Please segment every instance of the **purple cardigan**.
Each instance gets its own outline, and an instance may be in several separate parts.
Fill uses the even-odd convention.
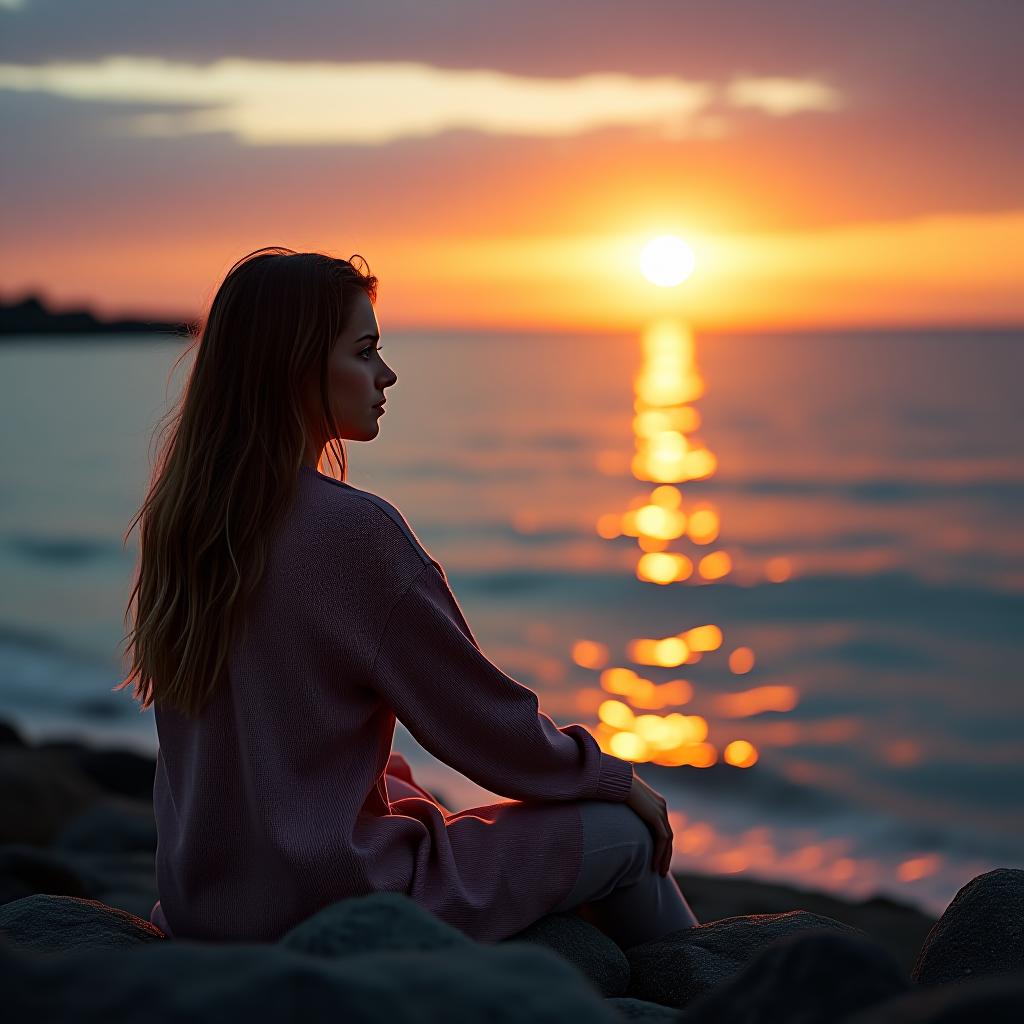
[[[382,497],[302,467],[294,503],[271,545],[265,574],[229,658],[228,678],[197,722],[153,704],[159,740],[154,790],[157,829],[156,878],[159,898],[149,918],[170,937],[210,941],[275,941],[298,923],[336,900],[383,890],[401,892],[478,941],[497,941],[516,933],[558,905],[576,880],[582,857],[582,826],[577,800],[626,801],[633,781],[633,764],[606,753],[581,723],[559,727],[538,707],[538,695],[497,668],[480,649],[439,565],[424,548],[400,511]],[[505,801],[449,812],[416,784],[404,759],[390,751],[397,716],[426,750]]]

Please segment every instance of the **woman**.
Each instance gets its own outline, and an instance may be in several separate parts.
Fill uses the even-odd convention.
[[[217,291],[197,343],[194,366],[139,519],[141,543],[130,676],[144,709],[153,704],[159,739],[155,784],[157,902],[150,919],[169,936],[202,940],[271,941],[335,900],[377,891],[400,891],[479,942],[505,939],[554,909],[580,912],[625,946],[696,923],[668,870],[672,839],[664,800],[634,774],[632,764],[604,752],[582,724],[559,727],[538,708],[538,696],[491,664],[474,638],[444,574],[395,505],[347,482],[343,439],[369,441],[379,433],[385,393],[398,379],[380,355],[375,278],[346,260],[274,247],[256,251],[234,265]],[[430,752],[505,800],[452,813],[416,784],[406,762],[390,750],[397,717]],[[333,444],[341,476],[320,472],[321,457]]]

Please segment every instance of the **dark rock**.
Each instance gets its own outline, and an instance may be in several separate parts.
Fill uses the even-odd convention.
[[[453,955],[452,949],[370,953],[339,958],[311,956],[272,944],[203,943],[186,941],[147,942],[132,950],[76,950],[53,957],[23,954],[0,934],[0,988],[5,1016],[13,1020],[73,1021],[77,1024],[152,1024],[154,1019],[187,1021],[191,1024],[219,1024],[244,1019],[250,1024],[300,1019],[305,1024],[380,1024],[450,1024],[454,1021],[484,1021],[502,1024],[565,1024],[570,1021],[592,1024],[621,1024],[622,1017],[576,970],[551,951],[518,943],[468,944]]]
[[[125,911],[108,906],[99,901],[66,896],[34,895],[0,906],[0,931],[19,951],[37,953],[61,953],[71,951],[121,948],[164,939],[163,933],[149,922]]]
[[[155,855],[158,835],[151,803],[124,802],[117,803],[109,802],[94,805],[70,820],[52,841],[50,848],[60,850],[114,853],[143,852]]]
[[[103,790],[83,775],[69,759],[70,755],[66,751],[0,744],[0,844],[13,843],[47,846],[68,822],[94,804],[106,798]]]
[[[34,846],[11,845],[0,848],[0,904],[38,894],[57,896],[79,896],[120,907],[147,918],[157,898],[157,871],[152,854],[143,852],[129,853],[98,853],[58,850],[44,850]]]
[[[630,974],[629,964],[621,948],[602,931],[573,913],[548,914],[505,940],[532,943],[551,949],[581,971],[604,997],[620,997],[627,992]]]
[[[736,973],[765,947],[778,939],[809,931],[832,931],[855,936],[864,936],[861,932],[832,919],[800,911],[790,913],[734,917],[698,925],[628,949],[625,954],[630,964],[631,978],[627,995],[677,1008],[684,1007]]]
[[[0,846],[0,904],[37,894],[72,896],[96,900],[147,919],[157,898],[154,857],[146,851],[114,854],[100,852],[46,849],[22,845]]]
[[[23,747],[27,746],[26,740],[21,732],[11,723],[5,720],[0,720],[0,746],[8,746]]]
[[[51,737],[37,742],[34,746],[35,751],[51,754],[69,755],[76,760],[81,753],[86,750],[85,744],[80,740],[68,737]]]
[[[713,921],[740,915],[781,913],[793,910],[802,910],[833,919],[862,930],[891,953],[907,974],[911,971],[923,943],[936,918],[925,914],[918,908],[884,897],[874,897],[863,901],[853,902],[820,892],[806,890],[775,882],[732,876],[721,877],[685,873],[676,875],[677,881],[699,921]]]
[[[961,888],[927,937],[912,972],[913,979],[922,985],[932,985],[1024,970],[1024,870],[1003,868],[977,876]]]
[[[78,754],[77,763],[81,772],[106,791],[134,799],[151,802],[155,776],[155,759],[125,749],[94,749],[86,747]]]
[[[39,893],[47,893],[78,897],[88,897],[93,886],[90,879],[82,877],[77,868],[61,855],[31,846],[17,845],[0,846],[0,906]]]
[[[718,1024],[722,1022],[742,1022],[746,1024],[773,1024],[783,1018],[787,1024],[827,1024],[844,1019],[847,1015],[905,992],[910,985],[896,962],[884,949],[868,939],[831,931],[814,931],[777,940],[762,950],[747,966],[688,1007],[684,1015],[686,1024]]]
[[[287,932],[279,941],[280,945],[293,951],[334,958],[370,952],[463,949],[474,942],[465,933],[449,925],[404,894],[388,892],[380,892],[341,900],[321,910]]]
[[[909,994],[872,1007],[844,1020],[842,1024],[1017,1024],[1024,1019],[1024,972],[1017,972],[966,982],[953,982],[916,990]]]

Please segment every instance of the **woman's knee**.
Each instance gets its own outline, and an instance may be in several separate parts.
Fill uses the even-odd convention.
[[[653,839],[647,826],[632,809],[620,802],[585,800],[577,804],[584,830],[584,852],[577,880],[558,908],[574,907],[583,901],[601,901],[620,887],[630,887],[643,880],[645,873],[653,871]]]
[[[649,862],[653,858],[654,840],[648,825],[628,806],[622,802],[598,801],[584,801],[580,806],[585,831],[591,834],[595,833],[606,841],[628,842],[635,847],[638,859],[646,858]]]

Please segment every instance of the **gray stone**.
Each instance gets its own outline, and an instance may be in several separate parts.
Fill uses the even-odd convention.
[[[630,973],[629,964],[621,948],[602,931],[572,912],[546,915],[506,940],[533,943],[551,949],[581,971],[604,997],[623,997],[628,988]]]
[[[281,937],[278,944],[292,951],[333,958],[373,952],[462,949],[474,943],[463,931],[449,925],[404,894],[387,892],[379,892],[363,896],[340,900],[309,917]]]
[[[81,774],[68,752],[57,749],[42,749],[9,744],[0,746],[0,791],[3,795],[3,812],[0,816],[0,844],[25,844],[43,847],[50,843],[69,821],[96,803],[107,799],[102,789],[94,782]]]
[[[953,982],[915,990],[904,996],[871,1007],[844,1020],[842,1024],[1019,1024],[1024,1018],[1024,971],[990,977],[967,982]]]
[[[688,1006],[685,1012],[685,1024],[718,1024],[722,1022],[742,1022],[746,1024],[774,1024],[783,1018],[787,1024],[824,1024],[845,1019],[847,1015],[889,999],[908,990],[909,983],[895,960],[885,949],[873,941],[833,931],[811,931],[776,940],[761,951],[743,969]]]
[[[5,904],[0,909],[0,933],[20,951],[35,953],[61,953],[76,950],[95,950],[123,948],[163,940],[163,934],[149,922],[127,912],[93,900],[70,897],[38,894]]]
[[[854,903],[825,893],[806,890],[779,883],[733,875],[719,877],[686,873],[676,875],[676,879],[698,919],[702,921],[714,921],[738,915],[782,913],[797,909],[825,916],[862,930],[892,953],[908,976],[924,941],[939,915],[927,916],[920,909],[885,897],[876,896]]]
[[[208,1024],[244,1019],[250,1024],[300,1020],[305,1024],[447,1024],[476,1021],[500,1024],[565,1024],[566,1020],[599,1024],[621,1024],[622,1016],[570,965],[550,951],[520,943],[468,944],[455,955],[451,949],[380,952],[335,958],[308,955],[274,944],[219,944],[184,941],[148,943],[132,950],[76,951],[48,958],[19,953],[0,935],[0,987],[8,1020],[73,1021],[77,1024],[151,1024],[156,1019]]]
[[[12,723],[5,720],[0,720],[0,746],[20,747],[24,748],[28,745],[21,731]]]
[[[93,853],[116,853],[145,852],[154,857],[157,844],[157,831],[152,805],[123,801],[107,801],[90,807],[70,820],[57,834],[50,845],[52,849],[64,851],[83,851]]]
[[[738,916],[701,924],[628,949],[625,954],[630,964],[631,978],[627,995],[677,1008],[684,1007],[736,973],[765,947],[776,940],[807,931],[831,931],[862,937],[862,932],[829,918],[801,911],[792,911],[788,913]]]
[[[45,893],[81,897],[91,897],[93,885],[90,879],[82,877],[77,867],[62,855],[29,845],[12,844],[0,848],[0,905],[39,893]]]
[[[156,898],[155,862],[152,854],[145,852],[114,854],[45,849],[23,845],[0,846],[0,904],[37,894],[70,896],[96,900],[147,919]]]
[[[1024,970],[1024,870],[1004,868],[994,870],[975,877],[961,889],[928,934],[912,972],[913,979],[924,986],[976,979],[980,977]]]
[[[107,792],[124,796],[136,801],[151,802],[155,776],[156,761],[153,757],[130,750],[117,748],[99,749],[83,744],[74,756],[75,764],[80,771]]]

